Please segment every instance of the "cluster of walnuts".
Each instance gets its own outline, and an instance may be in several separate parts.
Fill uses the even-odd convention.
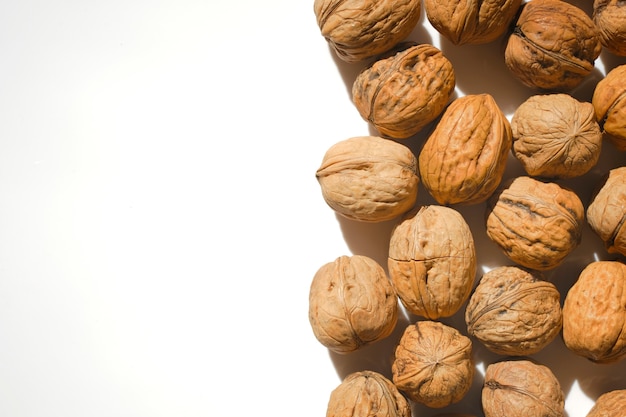
[[[626,65],[614,67],[597,83],[590,102],[579,101],[568,93],[590,75],[603,48],[618,56],[626,56],[626,7],[621,0],[595,0],[592,16],[564,0],[493,0],[461,2],[457,0],[382,0],[314,0],[314,11],[322,34],[338,57],[349,63],[371,61],[353,82],[352,97],[357,111],[380,135],[358,136],[338,142],[327,150],[316,174],[325,201],[339,216],[365,223],[396,221],[389,243],[387,269],[366,255],[341,256],[321,267],[312,279],[309,296],[309,320],[316,339],[334,353],[348,354],[390,336],[397,326],[400,307],[419,318],[405,329],[395,348],[390,379],[369,369],[348,375],[331,394],[326,417],[358,417],[411,416],[410,400],[436,409],[459,402],[469,391],[475,373],[471,344],[479,343],[503,359],[486,367],[481,393],[484,416],[564,417],[564,393],[551,369],[529,358],[561,335],[568,350],[601,365],[626,360],[626,264],[622,260],[626,253],[626,166],[609,169],[588,202],[559,181],[582,177],[598,164],[603,141],[609,141],[618,152],[626,152]],[[455,45],[487,43],[505,37],[504,60],[513,77],[535,92],[508,119],[489,93],[453,97],[456,82],[453,64],[435,46],[405,41],[420,19],[422,6],[433,28]],[[560,266],[581,242],[584,227],[588,226],[605,244],[606,252],[618,258],[593,261],[584,268],[564,298],[544,274]],[[477,257],[473,231],[456,206],[485,206],[484,225],[487,236],[511,262],[477,276]],[[587,416],[626,416],[626,389],[604,393]],[[433,126],[418,153],[402,143],[428,126]],[[519,161],[526,175],[505,179],[505,169],[510,156]],[[447,326],[438,319],[452,316],[464,308],[465,329]],[[437,204],[418,205],[418,188],[424,188]]]

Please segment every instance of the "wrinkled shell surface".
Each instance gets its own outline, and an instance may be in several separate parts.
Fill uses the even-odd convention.
[[[513,134],[513,154],[521,163],[528,175],[547,178],[564,179],[577,177],[586,173],[597,164],[600,155],[603,136],[595,117],[594,107],[591,103],[579,101],[567,94],[533,95],[517,108],[511,120],[511,126]]]
[[[617,261],[596,261],[588,265],[581,273],[577,281],[570,289],[566,296],[563,308],[563,339],[567,347],[575,353],[597,363],[613,363],[626,358],[626,265]]]
[[[397,322],[398,309],[397,296],[383,268],[373,260],[365,256],[356,255],[352,256],[342,256],[333,261],[322,266],[315,275],[311,284],[309,296],[309,320],[316,338],[329,349],[338,353],[348,353],[389,336],[392,332]]]
[[[418,189],[417,159],[408,147],[387,139],[371,136],[349,138],[332,146],[326,153],[316,175],[326,202],[336,212],[350,219],[367,222],[378,222],[392,219],[412,209],[416,201]]]
[[[468,298],[473,286],[476,270],[476,254],[473,237],[470,228],[460,213],[449,207],[432,205],[423,207],[410,213],[394,228],[390,241],[388,268],[391,280],[400,299],[409,312],[424,317],[432,319],[452,316]]]
[[[416,25],[420,17],[421,11],[421,2],[416,0],[314,0],[314,10],[321,33],[326,39],[341,59],[347,62],[358,62],[388,51],[409,35]]]
[[[384,136],[399,139],[405,139],[415,134],[441,114],[453,93],[455,85],[455,75],[452,65],[439,49],[427,44],[421,44],[408,47],[392,56],[378,60],[359,74],[354,82],[352,90],[354,104],[363,119],[369,122]]]
[[[456,330],[440,322],[430,321],[420,321],[406,328],[396,349],[394,361],[392,365],[393,381],[400,391],[404,392],[411,400],[433,408],[440,408],[460,401],[470,389],[474,371],[471,355],[471,341]]]
[[[514,18],[522,0],[498,0],[476,1],[446,0],[424,0],[424,6],[427,17],[434,28],[446,38],[456,45],[469,44],[483,44],[491,42],[502,36]]]
[[[444,112],[434,131],[426,141],[419,155],[419,170],[422,183],[439,204],[445,205],[454,204],[475,204],[483,202],[496,190],[503,177],[507,159],[512,144],[511,129],[509,123],[491,95],[487,94],[465,95],[453,101]]]
[[[626,256],[626,167],[619,167],[610,171],[607,177],[599,187],[599,189],[593,197],[587,209],[587,220],[591,228],[601,239],[604,243],[608,253],[619,253]]]
[[[595,88],[592,99],[592,103],[594,107],[597,119],[601,126],[608,135],[608,139],[621,151],[626,151],[626,84],[624,81],[626,78],[626,64],[614,68],[606,74],[604,78],[598,82]]]
[[[465,318],[469,335],[474,336],[492,352],[503,355],[516,356],[524,356],[537,353],[551,342],[560,333],[562,322],[559,291],[552,283],[544,281],[536,274],[514,266],[502,266],[485,273],[473,293],[466,308]]]
[[[482,401],[485,417],[561,417],[565,416],[564,407],[564,395],[559,382],[551,370],[546,366],[525,360],[517,361],[503,361],[491,364],[487,367],[482,394]]]
[[[524,5],[515,25],[513,32],[509,37],[505,51],[505,63],[514,76],[527,86],[543,90],[568,91],[580,84],[593,70],[596,59],[601,52],[602,48],[596,28],[592,20],[584,11],[569,3],[559,0],[532,0]]]
[[[593,20],[598,29],[601,42],[606,49],[612,53],[619,56],[626,56],[626,23],[626,8],[623,0],[595,0],[593,6]]]
[[[338,387],[334,389],[331,393],[327,409],[326,417],[411,417],[410,404],[390,380],[378,373],[370,371],[354,372],[347,376]]]
[[[571,191],[551,182],[542,182],[526,176],[522,176],[515,179],[488,200],[486,225],[489,238],[498,245],[511,260],[525,267],[538,270],[547,270],[555,268],[563,262],[569,253],[580,244],[584,219],[584,207],[578,196]]]
[[[594,405],[587,415],[587,417],[621,417],[626,416],[626,389],[616,390],[604,393],[597,399]]]

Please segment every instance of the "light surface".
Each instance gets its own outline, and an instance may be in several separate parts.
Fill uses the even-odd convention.
[[[389,373],[389,356],[407,318],[389,339],[351,356],[332,355],[315,340],[308,321],[308,288],[318,267],[344,254],[364,254],[384,263],[392,222],[367,226],[337,218],[323,201],[314,174],[326,149],[341,139],[375,133],[357,114],[350,100],[351,83],[362,66],[345,64],[336,59],[316,27],[312,1],[165,1],[113,0],[106,2],[24,0],[1,6],[0,10],[0,417],[172,417],[324,416],[329,394],[348,373],[366,368]],[[491,93],[508,116],[530,93],[505,71],[500,43],[474,47],[455,47],[438,37],[423,16],[411,39],[440,46],[457,70],[457,94]],[[558,339],[535,358],[553,368],[567,394],[567,417],[584,417],[597,396],[610,388],[626,388],[626,363],[603,368],[567,352]],[[583,262],[607,257],[599,241],[587,230],[584,244],[571,256],[572,263],[554,274],[555,279],[570,285]],[[455,409],[480,414],[479,378],[465,402],[441,411],[415,407],[421,417]],[[479,236],[479,262],[484,270],[506,261],[484,236]],[[595,74],[575,94],[587,100],[603,70],[626,60],[604,55]],[[608,151],[602,156],[602,168],[624,164],[624,154]],[[463,211],[476,231],[481,229],[482,206]],[[477,347],[477,369],[498,358]],[[430,201],[422,188],[419,203]],[[447,321],[463,324],[460,315]],[[519,173],[513,164],[507,175]],[[586,191],[591,185],[573,183]]]

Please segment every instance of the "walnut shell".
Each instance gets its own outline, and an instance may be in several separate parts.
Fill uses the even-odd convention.
[[[615,67],[609,71],[603,79],[598,82],[594,90],[592,98],[592,103],[594,107],[597,120],[607,135],[607,139],[617,147],[621,151],[626,151],[626,81],[626,64]]]
[[[361,61],[374,57],[391,49],[410,34],[419,20],[421,13],[421,2],[417,0],[382,1],[370,0],[314,0],[314,10],[321,33],[326,39],[339,58],[350,63]]]
[[[626,265],[617,261],[596,261],[589,264],[580,274],[577,280],[567,293],[563,308],[563,340],[568,349],[577,354],[597,363],[612,363],[620,361],[626,357]]]
[[[515,266],[500,266],[484,274],[471,296],[466,309],[465,318],[469,335],[475,337],[489,350],[498,354],[512,356],[525,356],[537,353],[554,340],[561,330],[562,320],[559,291],[552,283],[545,281],[537,274]]]
[[[515,24],[515,28],[509,37],[505,50],[505,63],[512,74],[529,87],[544,90],[567,91],[577,86],[592,72],[596,60],[601,52],[602,48],[596,28],[591,18],[580,8],[561,0],[532,0],[521,6],[521,12]]]
[[[391,140],[373,136],[365,136],[351,138],[337,143],[328,149],[316,174],[317,179],[321,187],[323,197],[327,204],[340,215],[355,220],[366,222],[379,222],[392,219],[412,209],[416,201],[418,189],[417,159],[409,148]]]
[[[432,319],[453,316],[467,299],[472,289],[476,272],[476,254],[473,236],[469,226],[460,213],[449,207],[432,205],[422,207],[407,214],[393,229],[390,241],[388,267],[390,278],[401,301],[408,311],[414,314]]]
[[[626,256],[626,167],[618,167],[610,171],[594,195],[587,209],[587,221],[592,229],[601,239],[604,243],[608,253],[618,253]]]
[[[422,183],[438,203],[443,205],[456,204],[475,204],[484,202],[496,189],[500,183],[504,174],[507,158],[512,144],[511,129],[508,121],[491,95],[487,94],[465,95],[453,101],[444,112],[435,129],[426,141],[419,155],[419,170]]]
[[[593,20],[598,30],[602,45],[610,52],[619,56],[626,56],[626,9],[622,0],[595,0],[593,4]]]
[[[471,354],[472,347],[470,339],[460,333],[454,328],[435,321],[419,321],[406,328],[395,351],[395,356],[392,366],[393,381],[398,388],[414,401],[432,408],[441,408],[460,401],[467,393],[471,386],[474,370]]]
[[[521,4],[521,0],[499,0],[477,1],[443,0],[424,0],[424,6],[427,17],[432,26],[442,35],[455,45],[472,44],[484,44],[494,41],[505,33]]]
[[[592,103],[579,101],[567,94],[546,94],[531,96],[517,108],[511,120],[513,140],[513,154],[520,162],[528,175],[547,178],[564,179],[582,176],[597,164],[600,156],[603,137],[600,127],[596,120]]]
[[[587,415],[586,417],[621,417],[626,416],[626,389],[619,390],[615,390],[602,394],[596,401],[594,405]]]
[[[514,179],[504,186],[500,192],[494,194],[488,201],[486,223],[488,237],[500,247],[508,258],[522,266],[537,270],[548,270],[559,266],[565,259],[581,242],[584,219],[584,207],[578,196],[573,192],[554,183],[541,181],[525,176]]]
[[[362,118],[370,123],[384,136],[399,139],[405,139],[415,134],[441,114],[454,91],[455,85],[455,75],[451,62],[433,45],[421,44],[408,47],[387,58],[380,59],[364,70],[357,76],[352,89],[353,101]]]
[[[365,256],[355,255],[353,256],[342,256],[322,266],[316,273],[310,286],[309,301],[309,320],[316,338],[329,349],[338,353],[348,353],[387,337],[391,334],[397,324],[398,310],[397,296],[383,268],[375,261]]]
[[[326,417],[411,417],[411,411],[410,404],[391,381],[381,374],[371,371],[363,371],[350,374],[331,393],[327,409]]]
[[[482,401],[485,417],[561,417],[565,416],[564,405],[564,394],[558,380],[550,369],[544,365],[538,364],[529,360],[507,360],[488,365],[486,371],[482,394]]]

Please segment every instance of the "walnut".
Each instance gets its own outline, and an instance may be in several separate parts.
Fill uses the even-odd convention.
[[[421,15],[421,2],[417,0],[401,0],[397,1],[383,0],[314,0],[314,10],[321,33],[326,39],[339,58],[350,63],[361,61],[374,57],[391,49],[409,35],[415,27]]]
[[[563,340],[569,350],[596,363],[614,363],[626,358],[626,265],[618,261],[593,261],[580,274],[577,280],[567,293],[563,308]]]
[[[521,4],[521,0],[499,0],[477,1],[443,0],[424,0],[424,6],[427,17],[432,26],[441,34],[455,45],[470,44],[484,44],[494,41],[505,33]]]
[[[602,49],[598,34],[592,19],[580,8],[561,0],[532,0],[521,6],[521,12],[515,24],[514,30],[508,39],[505,50],[505,63],[512,74],[529,87],[544,90],[567,91],[577,86],[592,72],[595,62]]]
[[[587,221],[592,229],[601,239],[604,243],[608,253],[618,253],[626,256],[626,167],[619,167],[611,170],[598,187],[597,191],[594,195],[587,209]]]
[[[432,205],[422,207],[407,214],[393,229],[390,241],[388,265],[389,275],[400,300],[410,313],[432,319],[452,316],[468,298],[473,286],[476,270],[476,254],[472,232],[461,214],[452,208]]]
[[[405,139],[415,134],[441,114],[455,89],[455,75],[451,62],[435,46],[424,44],[411,46],[398,52],[392,56],[380,59],[365,69],[357,76],[352,89],[353,101],[363,119],[369,122],[384,136],[399,139]]]
[[[489,350],[497,354],[513,356],[524,356],[537,353],[554,340],[561,330],[562,320],[559,291],[553,284],[542,279],[540,275],[515,266],[502,266],[485,273],[472,294],[466,309],[465,318],[469,335],[477,338]]]
[[[455,329],[442,323],[433,321],[419,321],[406,328],[395,351],[395,356],[392,366],[393,381],[398,388],[414,401],[432,408],[441,408],[460,401],[470,389],[474,372],[474,368],[471,356],[471,340]]]
[[[615,390],[604,393],[597,399],[594,405],[587,415],[586,417],[621,417],[626,416],[626,389],[619,390]]]
[[[482,401],[485,417],[561,417],[565,416],[564,405],[564,394],[557,378],[548,367],[528,360],[506,360],[489,365],[486,370],[482,394]]]
[[[619,56],[626,56],[626,23],[626,11],[623,0],[595,0],[593,4],[593,21],[598,29],[601,43],[610,52]]]
[[[544,182],[522,175],[506,183],[503,188],[489,199],[486,214],[486,231],[490,239],[498,245],[511,260],[525,267],[537,270],[548,270],[559,266],[572,251],[580,244],[584,219],[584,207],[578,196],[572,191],[550,182]]]
[[[510,124],[491,95],[487,94],[465,95],[454,100],[444,112],[435,129],[426,141],[419,155],[419,170],[422,183],[438,203],[443,205],[456,204],[475,204],[484,202],[496,189],[502,180],[512,141]]]
[[[410,404],[391,381],[381,374],[371,371],[360,371],[348,375],[331,393],[327,409],[326,417],[411,417],[411,411]]]
[[[597,164],[600,155],[603,136],[595,117],[594,107],[591,103],[579,101],[567,94],[544,94],[532,96],[522,103],[515,112],[511,120],[513,139],[513,154],[520,162],[528,175],[547,178],[564,179],[582,176]]]
[[[615,67],[609,71],[603,79],[598,82],[594,90],[592,98],[592,103],[594,107],[597,120],[607,135],[607,139],[621,151],[626,151],[626,81],[626,64]]]
[[[355,255],[353,256],[342,256],[322,266],[316,273],[310,286],[309,301],[309,320],[316,338],[329,349],[338,353],[348,353],[387,337],[391,334],[397,323],[398,309],[397,296],[383,268],[375,261],[365,256]]]
[[[366,222],[379,222],[392,219],[412,209],[416,201],[418,188],[417,159],[409,148],[391,140],[373,136],[351,138],[337,143],[328,149],[318,170],[316,176],[321,187],[323,197],[328,205],[339,214],[350,219]]]

